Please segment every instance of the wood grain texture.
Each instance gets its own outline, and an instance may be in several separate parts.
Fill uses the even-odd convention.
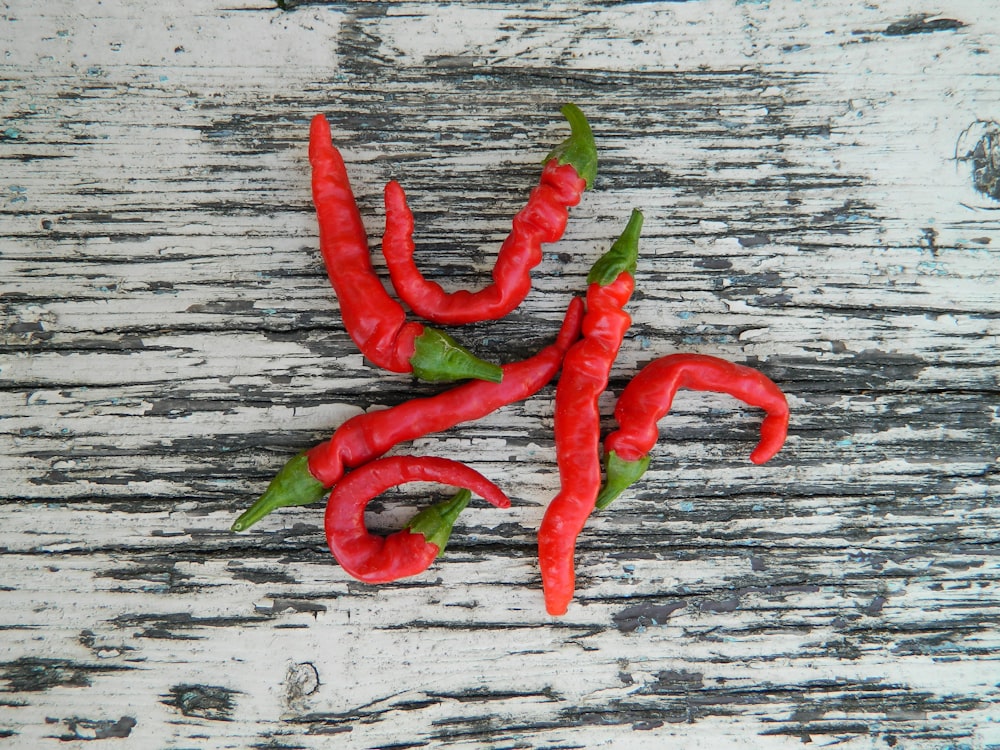
[[[534,8],[502,0],[473,3],[55,2],[1,4],[0,358],[0,745],[15,747],[230,748],[596,748],[699,747],[1000,748],[1000,568],[998,564],[1000,259],[1000,10],[989,0],[822,2],[721,0],[651,3],[564,2]],[[355,414],[440,390],[370,368],[346,336],[317,251],[306,150],[309,117],[323,111],[346,158],[380,269],[381,187],[391,178],[404,184],[416,214],[419,265],[449,288],[480,285],[549,148],[566,134],[558,105],[577,101],[591,118],[602,156],[599,178],[536,273],[534,291],[511,318],[452,332],[488,358],[514,361],[550,342],[566,304],[636,205],[647,214],[630,330],[603,403],[609,429],[614,398],[638,367],[661,354],[693,350],[761,368],[789,394],[793,421],[786,449],[763,468],[748,463],[759,415],[720,396],[685,393],[676,401],[645,479],[587,526],[578,546],[578,596],[565,618],[545,616],[535,558],[535,529],[557,486],[551,431],[554,390],[397,451],[460,458],[502,485],[515,502],[509,512],[474,504],[461,517],[445,558],[422,576],[378,588],[351,581],[328,555],[318,506],[283,510],[240,536],[227,529],[284,462]],[[401,491],[372,504],[372,528],[397,529],[425,497]]]

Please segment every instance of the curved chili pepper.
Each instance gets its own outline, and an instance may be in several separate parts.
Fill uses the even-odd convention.
[[[553,615],[565,614],[575,585],[574,558],[576,540],[594,507],[601,484],[599,398],[607,386],[610,370],[632,318],[622,309],[632,294],[639,236],[644,216],[634,209],[627,227],[609,251],[594,265],[588,278],[587,309],[583,324],[583,338],[567,352],[555,397],[555,444],[561,489],[546,510],[538,534],[539,558],[546,608]]]
[[[749,457],[756,465],[766,462],[780,450],[786,438],[789,419],[789,410],[786,398],[777,385],[759,371],[708,355],[692,354],[674,354],[659,358],[647,364],[624,389],[616,405],[615,414],[620,429],[608,435],[604,442],[607,479],[596,503],[598,508],[604,508],[644,473],[650,462],[649,454],[658,439],[657,422],[668,413],[675,395],[681,388],[724,393],[767,412],[760,429],[761,439]]]
[[[264,493],[233,525],[233,531],[243,531],[279,507],[303,505],[318,501],[343,475],[346,469],[360,466],[383,454],[399,443],[485,416],[503,406],[528,398],[550,381],[559,370],[565,354],[579,337],[583,315],[583,300],[575,297],[570,304],[555,342],[528,359],[504,365],[502,382],[470,381],[430,397],[411,400],[388,409],[360,414],[344,422],[330,439],[291,459],[272,481]]]
[[[346,572],[357,579],[370,583],[382,583],[423,572],[444,549],[456,518],[468,503],[471,489],[496,507],[509,508],[510,502],[502,490],[480,473],[461,463],[444,458],[394,456],[373,461],[346,476],[331,492],[325,515],[325,532],[331,552]],[[372,499],[391,487],[416,481],[423,482],[438,482],[466,488],[452,499],[423,510],[402,530],[383,538],[369,533],[364,520],[365,507]]]
[[[498,382],[502,376],[499,366],[480,360],[446,334],[415,322],[407,322],[404,308],[387,294],[372,266],[367,237],[341,155],[332,143],[329,125],[324,115],[316,115],[311,122],[309,153],[312,170],[312,192],[318,218],[321,250],[328,275],[340,302],[341,312],[346,329],[363,354],[380,367],[396,372],[411,372],[421,379],[433,381],[475,378]]]
[[[543,259],[541,244],[557,242],[565,231],[569,208],[578,204],[584,191],[591,186],[597,172],[597,154],[591,129],[584,115],[575,105],[567,104],[561,109],[571,126],[572,135],[548,155],[538,186],[531,191],[527,204],[514,218],[511,232],[500,248],[492,274],[492,283],[476,292],[464,290],[448,293],[438,284],[425,278],[415,264],[413,235],[414,221],[402,187],[394,180],[385,187],[386,228],[382,249],[393,286],[399,296],[412,310],[425,319],[440,324],[462,324],[502,318],[522,302],[531,289],[530,271]]]

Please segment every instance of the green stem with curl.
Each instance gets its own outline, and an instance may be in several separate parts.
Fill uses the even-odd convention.
[[[596,283],[602,286],[606,286],[614,282],[622,272],[626,271],[634,275],[636,269],[638,254],[638,244],[643,222],[643,214],[637,209],[633,209],[628,224],[622,233],[609,250],[594,263],[587,278],[588,284]]]
[[[598,168],[598,159],[595,141],[591,128],[582,111],[575,104],[567,103],[561,108],[561,112],[570,124],[571,130],[571,135],[548,154],[545,161],[556,158],[560,164],[571,164],[576,170],[578,175],[585,181],[587,190],[591,188],[596,177]]]

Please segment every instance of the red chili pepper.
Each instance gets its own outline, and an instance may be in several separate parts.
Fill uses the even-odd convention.
[[[554,425],[556,453],[561,489],[546,510],[538,534],[539,558],[546,608],[553,615],[565,614],[575,585],[574,558],[576,540],[594,507],[601,484],[599,398],[607,386],[610,371],[632,318],[623,309],[634,288],[634,275],[643,216],[635,209],[623,234],[594,266],[588,278],[587,309],[583,324],[583,337],[567,353],[556,392]]]
[[[527,204],[514,218],[511,232],[500,248],[490,284],[474,293],[463,289],[449,294],[438,284],[425,278],[414,263],[413,218],[402,187],[394,180],[385,187],[386,228],[382,248],[393,286],[401,299],[423,318],[439,324],[462,324],[502,318],[518,306],[531,289],[530,271],[542,261],[542,244],[557,242],[565,231],[569,208],[578,204],[584,190],[591,186],[597,172],[597,154],[591,129],[584,115],[575,105],[567,104],[561,110],[571,125],[572,135],[548,155],[538,186],[531,192]]]
[[[243,531],[279,507],[303,505],[320,500],[327,490],[339,481],[347,468],[358,467],[382,455],[396,445],[432,432],[442,431],[462,422],[480,418],[505,405],[528,398],[550,381],[559,370],[565,354],[579,337],[583,312],[583,300],[575,297],[569,305],[556,341],[528,359],[503,365],[503,379],[499,384],[482,381],[470,381],[430,397],[408,401],[388,409],[360,414],[343,423],[330,439],[295,457],[284,466],[262,495],[233,525],[233,531]]]
[[[340,301],[341,312],[346,329],[364,355],[377,365],[394,372],[412,372],[419,378],[433,381],[476,378],[498,382],[502,376],[498,366],[478,359],[448,335],[415,322],[407,322],[404,308],[387,294],[372,266],[367,237],[341,155],[332,143],[329,125],[325,117],[318,115],[313,118],[310,131],[309,157],[312,165],[312,189],[319,225],[321,250],[329,278]]]
[[[371,583],[386,582],[423,572],[444,549],[456,518],[468,503],[471,489],[496,507],[509,508],[510,502],[502,490],[480,473],[461,463],[443,458],[395,456],[376,460],[347,475],[331,492],[325,515],[325,531],[331,552],[346,572],[357,579]],[[450,500],[427,508],[410,521],[406,528],[383,538],[369,533],[365,525],[364,512],[369,501],[391,487],[417,481],[443,483],[466,488]]]
[[[606,481],[597,501],[597,508],[604,508],[644,473],[650,462],[649,454],[658,439],[657,422],[667,414],[677,391],[682,388],[728,394],[750,405],[764,409],[767,413],[761,425],[761,439],[750,456],[751,461],[760,465],[773,457],[781,448],[786,438],[789,419],[789,410],[786,398],[777,385],[757,370],[708,355],[692,354],[672,354],[650,362],[624,389],[616,405],[615,416],[621,428],[605,438]]]

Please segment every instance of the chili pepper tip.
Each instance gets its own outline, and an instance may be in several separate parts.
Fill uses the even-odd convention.
[[[604,509],[613,501],[627,488],[642,476],[648,468],[651,459],[648,455],[632,461],[621,459],[613,450],[608,452],[605,461],[606,480],[600,491],[595,504],[596,509]]]
[[[278,508],[309,504],[320,500],[327,493],[327,488],[310,474],[306,453],[300,453],[288,462],[272,480],[261,497],[232,524],[231,531],[242,532]]]
[[[578,174],[585,182],[588,189],[592,187],[598,171],[598,159],[596,146],[591,128],[585,116],[578,106],[568,103],[561,108],[561,112],[570,124],[571,130],[571,135],[547,155],[545,162],[555,158],[561,164],[571,164],[576,170]]]
[[[634,275],[636,269],[638,254],[638,244],[644,218],[642,212],[633,208],[628,224],[619,237],[608,251],[596,261],[587,277],[588,284],[596,283],[601,286],[606,286],[614,282],[621,273],[626,271]]]
[[[455,522],[460,513],[467,507],[471,499],[471,492],[467,489],[462,489],[451,498],[428,507],[418,513],[407,525],[407,529],[414,533],[422,534],[426,542],[432,543],[438,547],[438,556],[444,552]]]
[[[320,114],[315,114],[310,122],[310,133],[309,156],[311,160],[316,157],[321,153],[325,153],[332,150],[331,135],[331,131],[329,123],[324,115]]]
[[[761,437],[758,444],[750,455],[750,460],[757,465],[765,463],[775,456],[781,449],[786,439],[789,420],[789,415],[787,403],[778,403],[776,398],[775,403],[771,405],[772,411],[764,419],[760,428]]]
[[[415,376],[429,382],[465,379],[475,379],[498,383],[502,381],[503,371],[499,365],[482,360],[460,345],[450,336],[436,329],[425,327],[422,333],[415,340],[415,348],[413,356],[409,360]]]

